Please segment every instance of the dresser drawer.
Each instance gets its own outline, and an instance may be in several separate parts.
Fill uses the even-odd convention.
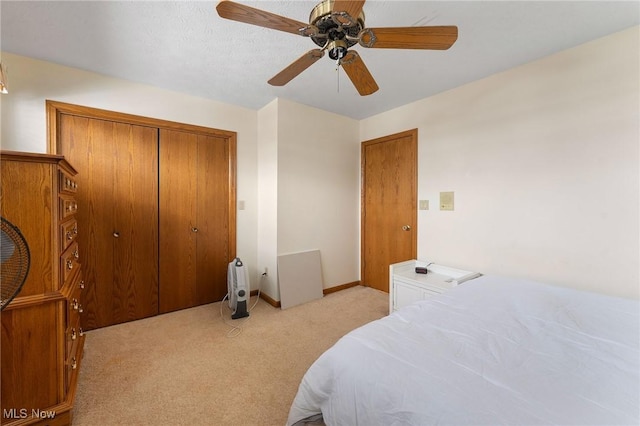
[[[78,227],[77,222],[75,218],[70,221],[64,223],[60,225],[61,233],[60,237],[61,245],[61,252],[64,252],[69,245],[76,240],[78,233]]]
[[[60,207],[60,218],[63,219],[69,217],[77,212],[78,206],[76,200],[70,196],[60,195],[59,199]]]
[[[76,193],[77,191],[77,183],[74,177],[62,170],[59,170],[59,192]]]
[[[69,359],[71,355],[75,353],[74,347],[77,343],[84,333],[80,325],[79,317],[76,315],[76,321],[69,326],[66,331],[66,343],[65,358]]]
[[[73,242],[65,251],[60,258],[60,268],[62,281],[61,285],[64,286],[79,268],[80,267],[79,258],[79,251],[77,242]]]
[[[82,292],[84,288],[84,281],[82,275],[81,270],[73,279],[74,281],[71,287],[71,291],[68,297],[67,325],[73,324],[80,319],[80,315],[83,311],[81,300],[82,300]]]
[[[72,380],[72,376],[77,369],[79,365],[80,361],[80,347],[79,343],[82,338],[79,336],[73,341],[69,355],[65,363],[65,387],[68,392]]]

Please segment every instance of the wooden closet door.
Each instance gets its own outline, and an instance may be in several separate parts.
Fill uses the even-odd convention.
[[[114,322],[124,322],[156,315],[158,311],[158,129],[121,123],[114,123],[115,131],[113,140],[114,146],[114,173],[113,178],[114,200],[113,231],[118,237],[113,236],[114,248],[114,272],[111,314]]]
[[[61,113],[59,122],[58,151],[75,165],[78,172],[78,204],[87,207],[78,211],[79,243],[87,287],[83,295],[82,324],[85,329],[92,329],[155,315],[158,310],[157,202],[157,129]]]
[[[226,140],[222,138],[209,136],[198,136],[198,178],[197,214],[199,229],[196,242],[197,258],[196,292],[198,304],[202,304],[222,300],[227,292],[227,267],[232,255],[229,243],[229,207],[230,201],[229,180],[229,146]]]
[[[196,298],[195,289],[196,265],[197,261],[195,253],[197,230],[195,202],[196,192],[197,136],[191,133],[167,130],[160,130],[159,171],[160,200],[159,227],[161,234],[159,253],[159,269],[160,273],[159,288],[159,309],[162,313],[194,306]]]
[[[172,130],[161,130],[160,139],[160,312],[167,312],[222,300],[226,293],[226,283],[227,265],[231,258],[229,219],[230,187],[229,144],[228,139]]]

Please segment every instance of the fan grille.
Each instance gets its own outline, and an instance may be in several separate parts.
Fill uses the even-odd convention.
[[[4,309],[7,304],[18,294],[26,279],[29,270],[30,258],[30,254],[28,246],[25,239],[19,229],[4,218],[1,219],[0,238],[0,309]]]

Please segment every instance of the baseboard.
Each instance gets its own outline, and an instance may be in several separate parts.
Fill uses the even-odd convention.
[[[260,292],[260,298],[261,298],[274,307],[278,308],[282,307],[280,301],[277,301],[273,299],[264,293]],[[251,291],[251,295],[254,296],[258,294],[258,290]]]
[[[361,285],[361,281],[356,281],[352,282],[341,285],[323,289],[323,294],[325,295],[329,294],[349,288]]]
[[[356,281],[348,283],[328,288],[323,289],[323,295],[325,295],[333,293],[353,287],[361,285],[361,281]],[[274,307],[278,308],[282,307],[280,301],[276,301],[264,293],[260,293],[260,298],[261,298]],[[258,290],[254,290],[249,294],[252,296],[258,295]]]

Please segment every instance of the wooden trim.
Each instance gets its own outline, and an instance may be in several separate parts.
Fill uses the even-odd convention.
[[[353,287],[361,285],[361,284],[360,280],[340,285],[328,288],[323,289],[323,294],[326,295]]]
[[[65,301],[66,299],[63,293],[57,292],[53,292],[51,293],[46,293],[27,296],[20,297],[16,297],[7,305],[4,308],[5,311],[36,305],[52,302],[61,301]]]
[[[47,152],[55,155],[58,151],[56,144],[60,118],[60,114],[67,114],[71,115],[117,122],[121,122],[135,125],[180,131],[187,131],[193,133],[197,133],[209,136],[228,138],[235,141],[237,136],[236,132],[229,131],[170,121],[111,111],[65,103],[51,100],[46,100],[47,130]]]
[[[236,249],[237,231],[237,163],[237,136],[235,132],[230,132],[233,133],[227,136],[229,153],[228,152],[229,181],[228,185],[229,191],[228,207],[229,221],[228,237],[230,258],[227,260],[230,262],[237,257]]]
[[[273,299],[264,293],[261,292],[260,294],[260,298],[261,298],[271,305],[276,308],[280,308],[282,306],[281,305],[280,301],[277,301]]]
[[[4,150],[0,150],[2,160],[13,161],[30,162],[52,164],[57,164],[64,168],[67,171],[76,174],[77,172],[66,160],[62,155],[36,153]]]

